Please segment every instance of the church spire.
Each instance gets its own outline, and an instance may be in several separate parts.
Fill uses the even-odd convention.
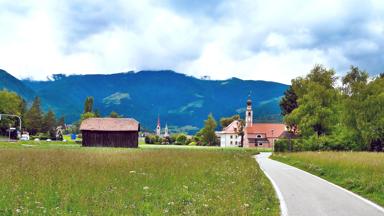
[[[250,96],[251,92],[250,93],[248,97],[247,103],[247,107],[245,115],[245,127],[251,127],[253,123],[253,114],[252,105],[252,101]]]
[[[159,136],[161,135],[161,131],[160,120],[159,114],[158,117],[156,131],[156,135]]]
[[[164,131],[164,137],[169,137],[169,133],[167,123],[166,123]]]

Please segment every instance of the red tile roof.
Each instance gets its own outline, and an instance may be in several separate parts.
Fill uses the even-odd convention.
[[[279,137],[285,131],[286,127],[287,126],[283,124],[271,123],[255,123],[250,127],[246,127],[245,130],[246,133],[251,134],[261,133],[266,134],[267,137]],[[273,133],[272,131],[273,129]]]
[[[85,120],[81,123],[80,130],[99,131],[138,131],[139,129],[139,122],[134,119],[130,118],[90,118]]]

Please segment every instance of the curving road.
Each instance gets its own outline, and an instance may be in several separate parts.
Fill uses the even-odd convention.
[[[280,204],[282,215],[297,216],[384,216],[384,209],[377,205],[353,193],[311,174],[291,166],[269,159],[270,153],[261,153],[255,157],[261,168],[271,181],[280,200]]]

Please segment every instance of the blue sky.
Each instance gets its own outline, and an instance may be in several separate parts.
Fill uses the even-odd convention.
[[[292,78],[304,75],[316,64],[321,64],[334,69],[341,75],[347,71],[351,65],[356,65],[373,75],[384,71],[384,1],[380,0],[363,1],[351,0],[272,0],[268,1],[256,0],[207,0],[203,1],[191,0],[120,0],[112,1],[90,0],[41,0],[37,1],[21,0],[0,0],[0,67],[20,78],[44,79],[52,73],[80,74],[99,73],[113,73],[134,70],[151,70],[170,69],[197,77],[208,75],[215,79],[225,79],[233,77],[256,80],[268,80],[289,83]]]

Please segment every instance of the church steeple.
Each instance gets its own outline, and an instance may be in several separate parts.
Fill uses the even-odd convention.
[[[252,105],[252,101],[250,95],[248,97],[247,103],[247,107],[245,115],[245,127],[249,127],[252,126],[253,122],[253,116]]]
[[[156,131],[156,135],[159,136],[161,135],[161,130],[160,121],[160,117],[158,116],[157,124]]]
[[[164,137],[169,137],[169,133],[167,123],[164,130]]]

